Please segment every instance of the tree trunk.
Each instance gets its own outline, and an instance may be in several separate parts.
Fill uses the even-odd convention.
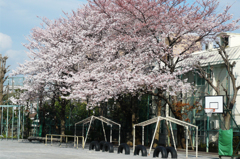
[[[180,125],[177,125],[177,146],[178,148],[182,148],[185,149],[186,147],[186,142],[184,132],[184,127]]]
[[[65,135],[65,113],[66,103],[67,103],[65,99],[64,99],[61,104],[61,108],[62,106],[61,111],[61,135]]]
[[[186,141],[184,131],[184,127],[180,125],[177,124],[177,148],[180,148],[185,149],[186,147]],[[181,110],[176,109],[177,107],[177,105],[173,103],[177,103],[177,101],[178,101],[176,97],[172,97],[172,105],[169,105],[175,118],[182,121],[183,119],[182,115]]]
[[[184,127],[180,125],[177,124],[177,146],[178,148],[182,148],[185,149],[186,147],[186,141],[184,131]],[[177,115],[177,114],[181,113],[179,112],[174,111],[173,114],[175,115],[176,119],[181,120],[183,120],[182,117]]]
[[[231,122],[230,124],[231,120],[230,121],[231,117],[231,114],[230,116],[231,111],[229,111],[229,113],[228,111],[224,117],[224,122],[226,130],[229,130],[230,128],[230,126]]]
[[[55,113],[54,119],[55,123],[54,126],[57,134],[59,134],[60,133],[58,124],[57,115]],[[54,133],[55,133],[55,132],[54,131]]]
[[[160,126],[161,122],[159,120],[159,123],[157,127],[156,134],[155,133],[153,148],[157,147],[159,143],[160,131]],[[161,106],[162,101],[160,98],[157,103],[157,117],[162,115],[161,114],[162,104]]]
[[[132,126],[132,134],[131,132],[133,138],[133,125],[135,124],[136,118],[136,113],[134,111],[132,114],[132,122],[131,120]]]
[[[63,119],[61,119],[61,135],[65,135],[65,120]]]
[[[168,121],[165,121],[165,125],[167,129],[167,132],[168,142],[166,146],[171,147],[172,146],[171,143],[171,132],[169,128],[169,126],[167,122]]]
[[[132,122],[131,120],[132,126],[131,125],[132,129],[131,134],[132,134],[131,138],[131,142],[134,142],[132,141],[133,137],[133,125],[137,123],[137,111],[138,113],[137,108],[138,97],[136,96],[132,96],[134,97],[131,97],[132,113]],[[135,132],[135,138],[138,138],[138,135],[136,131]]]
[[[100,105],[98,111],[99,109],[99,116],[104,116],[104,106],[102,104]]]
[[[118,98],[117,103],[117,104],[119,107],[121,112],[125,118],[123,121],[119,121],[121,124],[122,122],[121,131],[121,141],[126,143],[130,146],[132,146],[132,134],[131,136],[132,130],[132,123],[127,121],[132,121],[132,113],[130,105],[132,103],[129,103],[129,97],[126,97],[126,96],[122,98]]]
[[[61,121],[61,127],[60,125],[61,129],[60,135],[61,133],[61,135],[65,135],[65,112],[66,104],[66,100],[62,100],[61,103],[61,109],[60,113],[61,111],[60,115]],[[63,139],[61,136],[61,140],[65,140],[64,136]]]

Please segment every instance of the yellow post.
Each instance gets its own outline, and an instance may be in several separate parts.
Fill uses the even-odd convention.
[[[77,138],[77,150],[78,148],[78,136]]]
[[[52,134],[51,136],[51,147],[52,145]]]
[[[82,144],[83,150],[85,146],[84,143],[84,137],[82,135]]]
[[[68,137],[66,135],[66,148],[67,146]]]

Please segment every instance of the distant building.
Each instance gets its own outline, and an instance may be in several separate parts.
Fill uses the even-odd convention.
[[[3,92],[7,94],[9,89],[9,93],[13,93],[16,91],[14,90],[21,89],[23,86],[24,77],[9,77],[4,83]]]

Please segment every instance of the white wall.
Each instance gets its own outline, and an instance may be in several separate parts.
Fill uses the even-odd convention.
[[[240,35],[231,35],[229,38],[229,47],[233,47],[238,46],[240,45]]]
[[[238,91],[238,95],[236,99],[236,103],[233,108],[233,112],[232,113],[235,118],[235,120],[239,126],[240,124],[240,91]],[[236,81],[236,86],[240,86],[240,60],[236,60],[236,64],[233,70],[235,76],[237,80]],[[233,91],[232,89],[230,90],[231,94],[231,96]]]

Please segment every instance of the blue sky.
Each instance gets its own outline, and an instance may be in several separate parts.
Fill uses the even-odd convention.
[[[9,56],[7,63],[9,65],[11,65],[10,70],[15,69],[18,65],[18,63],[24,63],[28,58],[26,53],[27,49],[21,45],[28,42],[24,38],[29,35],[32,28],[39,26],[42,21],[36,16],[42,17],[46,17],[50,19],[55,19],[65,15],[61,11],[70,12],[71,10],[75,10],[83,4],[87,4],[87,0],[0,0],[0,54]],[[220,5],[217,11],[221,11],[226,5],[232,5],[230,12],[234,15],[234,19],[240,18],[240,0],[220,0]],[[240,33],[240,30],[237,30],[236,33]]]

